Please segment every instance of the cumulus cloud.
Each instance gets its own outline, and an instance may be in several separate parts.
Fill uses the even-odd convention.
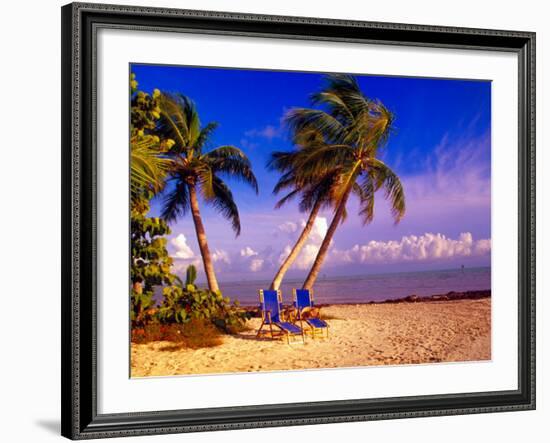
[[[326,217],[317,217],[314,224],[307,241],[292,266],[301,270],[307,270],[312,264],[318,252],[320,246],[326,234],[328,227],[328,223]],[[294,244],[287,244],[279,256],[278,262],[281,263],[287,258],[291,251]],[[285,224],[278,226],[290,226],[292,223],[296,228],[293,232],[297,230],[298,226],[294,223],[290,222],[286,222]],[[300,225],[301,229],[305,228],[306,222],[305,220],[301,220]]]
[[[267,252],[261,254],[248,245],[242,249],[231,252],[221,249],[216,249],[212,254],[212,259],[216,266],[216,271],[222,272],[239,272],[245,269],[255,272],[263,270],[266,264],[266,260],[265,257],[269,255]]]
[[[491,239],[474,240],[471,233],[467,232],[459,235],[458,239],[453,239],[441,234],[426,233],[420,236],[412,235],[403,237],[398,241],[372,241],[364,245],[357,244],[347,250],[340,250],[336,249],[332,251],[329,260],[334,264],[357,263],[390,263],[447,259],[455,257],[466,257],[481,256],[489,254],[491,249]]]
[[[232,263],[231,262],[229,255],[225,250],[221,250],[217,249],[212,253],[212,258],[213,262],[218,262],[228,264]]]
[[[289,234],[296,232],[298,228],[298,224],[291,221],[287,221],[277,226],[279,231],[284,233]]]
[[[184,234],[180,233],[175,237],[170,240],[170,244],[173,248],[171,255],[174,259],[172,267],[172,271],[176,273],[184,273],[189,265],[195,265],[199,271],[200,269],[201,259],[200,255],[196,254],[188,244],[188,240]]]
[[[311,242],[319,243],[320,244],[324,238],[327,232],[328,228],[328,223],[327,218],[323,217],[317,217],[314,222],[314,225],[310,234],[309,238]],[[305,227],[305,222],[303,219],[301,223],[302,224],[302,228]]]
[[[255,258],[250,261],[249,269],[253,272],[257,272],[262,270],[264,262],[264,260],[262,259]]]
[[[244,247],[246,248],[241,249],[240,253],[241,257],[250,257],[258,255],[258,253],[248,246]]]
[[[196,256],[187,243],[187,239],[183,233],[180,233],[179,235],[171,240],[171,244],[175,247],[175,251],[173,257],[181,259],[192,259]]]

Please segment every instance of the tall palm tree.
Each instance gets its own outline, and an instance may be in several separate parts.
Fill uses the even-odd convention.
[[[160,101],[160,109],[159,132],[176,142],[168,151],[167,155],[172,161],[168,180],[173,186],[167,189],[163,202],[162,217],[168,221],[173,221],[191,211],[208,285],[211,291],[218,292],[219,288],[215,273],[204,226],[200,212],[198,194],[208,204],[212,205],[222,216],[229,220],[236,235],[240,235],[241,227],[238,209],[231,191],[221,176],[231,177],[250,185],[257,194],[258,186],[249,160],[241,150],[233,146],[221,146],[205,152],[206,146],[218,123],[211,122],[202,127],[194,102],[182,94],[162,94]]]
[[[360,204],[360,213],[365,224],[370,223],[374,216],[374,194],[381,188],[385,188],[385,196],[390,202],[392,215],[397,224],[405,214],[405,198],[403,188],[397,175],[377,157],[379,151],[386,143],[392,129],[393,115],[381,102],[369,99],[361,91],[355,77],[348,75],[336,74],[326,76],[326,86],[319,92],[312,96],[312,104],[321,106],[321,109],[300,108],[291,110],[286,117],[286,122],[296,134],[308,134],[313,131],[323,135],[322,140],[318,138],[296,153],[294,159],[294,168],[303,177],[319,177],[331,171],[338,176],[331,190],[335,210],[332,220],[308,275],[302,287],[311,289],[327,255],[329,247],[339,224],[345,219],[347,202],[352,191],[358,195]]]
[[[273,193],[277,194],[284,190],[288,190],[287,194],[277,202],[275,207],[279,208],[296,197],[300,196],[299,208],[301,212],[309,212],[308,218],[298,238],[285,259],[283,261],[273,279],[270,288],[275,290],[279,288],[286,273],[298,256],[306,242],[314,226],[315,221],[320,210],[331,203],[330,196],[330,191],[335,178],[333,174],[329,173],[322,177],[316,177],[313,179],[308,179],[299,175],[293,168],[293,162],[296,152],[273,152],[268,167],[277,170],[283,174],[275,186]]]

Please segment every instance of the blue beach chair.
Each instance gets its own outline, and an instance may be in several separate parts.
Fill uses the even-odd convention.
[[[329,327],[328,323],[320,318],[320,307],[316,316],[308,317],[304,317],[304,310],[309,308],[310,309],[314,308],[314,300],[313,291],[306,289],[293,289],[293,303],[297,314],[297,318],[300,322],[305,321],[310,328],[313,340],[317,336],[324,337],[326,332],[326,339],[329,335]]]
[[[259,337],[264,326],[269,326],[269,331],[264,331],[264,333],[270,333],[272,338],[285,335],[287,339],[287,344],[291,343],[290,338],[300,336],[301,338],[301,342],[304,343],[304,331],[297,325],[290,322],[284,321],[282,314],[282,298],[280,290],[259,290],[260,307],[262,318],[262,323],[256,336]],[[274,325],[278,329],[274,331]],[[293,343],[298,342],[296,339]]]

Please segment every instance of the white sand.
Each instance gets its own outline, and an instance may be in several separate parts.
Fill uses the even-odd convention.
[[[158,342],[146,344],[132,344],[131,364],[133,377],[172,375],[261,371],[316,368],[322,368],[439,362],[487,360],[491,358],[491,299],[467,300],[409,303],[358,305],[335,305],[323,308],[320,314],[329,316],[330,336],[327,340],[313,340],[308,336],[305,344],[286,345],[286,340],[256,339],[255,335],[261,319],[252,319],[247,323],[254,329],[235,336],[223,336],[223,345],[195,350],[179,348],[168,342]]]

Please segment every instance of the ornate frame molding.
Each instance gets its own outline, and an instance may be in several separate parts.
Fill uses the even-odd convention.
[[[62,7],[62,435],[72,439],[81,439],[293,425],[524,410],[535,409],[535,33],[526,32],[294,17],[78,3]],[[96,357],[96,239],[95,84],[95,39],[98,27],[163,31],[205,33],[276,38],[320,40],[515,52],[519,60],[519,209],[518,295],[519,311],[519,346],[518,391],[510,391],[290,404],[97,415]]]

